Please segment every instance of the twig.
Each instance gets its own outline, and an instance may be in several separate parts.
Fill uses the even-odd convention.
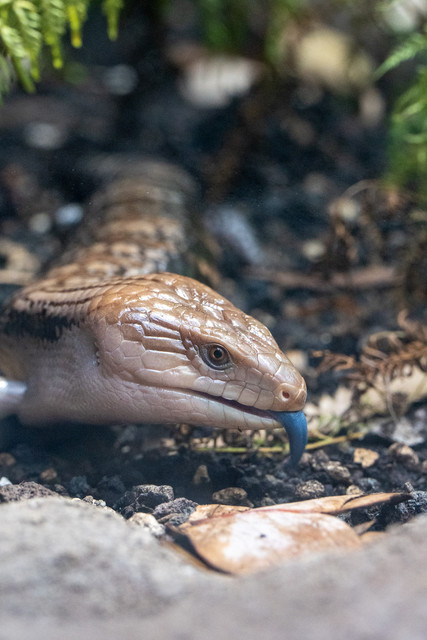
[[[240,454],[257,452],[265,454],[274,453],[289,453],[289,447],[288,443],[283,445],[277,445],[270,447],[247,448],[245,447],[234,447],[230,446],[226,447],[194,447],[193,450],[199,453],[205,453],[210,452]],[[334,437],[328,437],[318,441],[307,444],[306,449],[311,450],[356,439],[362,439],[367,434],[364,432],[357,432],[357,433]]]
[[[253,268],[249,268],[245,271],[245,275],[252,278],[276,284],[282,288],[287,290],[296,289],[307,289],[319,292],[332,292],[335,290],[358,290],[392,288],[398,287],[402,281],[402,277],[396,273],[395,268],[391,266],[381,265],[357,269],[344,273],[335,273],[327,280],[321,278],[315,275],[307,275],[296,272],[279,272],[266,269]]]

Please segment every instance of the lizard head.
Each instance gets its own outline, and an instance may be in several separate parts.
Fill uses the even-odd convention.
[[[98,325],[99,364],[106,378],[115,380],[115,389],[122,388],[122,396],[115,394],[116,402],[126,402],[129,408],[134,408],[131,418],[140,422],[179,422],[228,428],[258,429],[285,426],[290,439],[292,459],[297,462],[306,444],[307,426],[302,411],[306,397],[306,382],[278,346],[268,329],[260,322],[241,311],[213,290],[190,278],[163,273],[129,279],[122,284],[120,291],[112,291],[96,304],[96,315],[103,320]]]

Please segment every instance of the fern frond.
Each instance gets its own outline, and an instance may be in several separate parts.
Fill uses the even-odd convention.
[[[206,44],[213,50],[228,51],[238,51],[242,49],[247,32],[248,26],[248,0],[195,0]]]
[[[33,3],[25,0],[1,0],[0,5],[0,49],[3,53],[4,70],[10,61],[20,81],[27,91],[34,91],[33,78],[37,78],[37,60],[40,49],[40,40],[37,33],[37,24],[34,18],[35,7]],[[6,91],[10,82],[0,84],[0,95]]]
[[[408,37],[401,45],[396,48],[380,66],[377,70],[375,76],[378,78],[399,65],[404,62],[414,58],[422,52],[427,52],[427,26],[422,33],[415,33]]]
[[[34,79],[38,79],[38,60],[42,43],[42,39],[40,29],[40,17],[34,3],[27,0],[15,0],[11,6],[9,19],[12,27],[14,27],[19,34],[25,51],[25,55],[28,59],[30,63],[31,74]],[[12,56],[15,53],[11,52]]]
[[[82,44],[82,28],[87,16],[89,7],[97,0],[0,0],[0,96],[9,89],[12,77],[10,69],[14,69],[19,80],[26,90],[34,91],[34,81],[39,79],[40,54],[43,44],[49,47],[54,68],[60,68],[63,63],[61,48],[61,42],[67,29],[70,30],[72,46],[79,48]],[[124,0],[103,0],[102,7],[107,18],[109,35],[112,40],[117,36],[118,19]]]
[[[9,62],[4,58],[0,56],[0,99],[2,94],[10,90],[11,82],[12,84],[13,73],[12,68]]]
[[[297,0],[270,0],[270,18],[267,25],[265,40],[265,59],[274,66],[277,66],[283,58],[283,45],[282,47],[283,34],[285,27],[293,17],[301,12],[301,3]]]
[[[81,36],[82,26],[86,19],[89,4],[89,0],[64,0],[71,33],[71,43],[76,48],[80,48],[82,45],[82,38]]]
[[[397,100],[392,114],[391,121],[389,152],[389,164],[387,177],[392,183],[401,187],[411,187],[417,194],[419,199],[423,204],[427,202],[427,188],[425,178],[427,174],[427,67],[421,67],[418,72],[417,79],[405,93]]]
[[[107,18],[108,26],[108,35],[111,40],[116,40],[118,32],[118,24],[119,16],[120,12],[123,7],[123,0],[103,0],[103,11]]]
[[[61,39],[66,31],[67,23],[67,17],[65,7],[63,0],[38,0],[38,4],[41,20],[41,30],[44,41],[50,49],[54,68],[61,68],[63,63],[61,49]]]

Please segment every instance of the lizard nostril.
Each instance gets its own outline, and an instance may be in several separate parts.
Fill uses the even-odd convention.
[[[306,390],[304,381],[300,387],[289,382],[283,382],[276,391],[277,402],[275,410],[282,411],[298,411],[302,409],[304,405],[306,396]]]

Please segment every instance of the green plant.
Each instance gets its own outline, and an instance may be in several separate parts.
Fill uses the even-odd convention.
[[[70,30],[71,42],[74,47],[80,47],[82,43],[82,28],[91,5],[95,4],[94,0],[0,0],[0,96],[8,90],[14,73],[27,91],[34,91],[34,82],[40,78],[40,60],[43,46],[47,46],[50,50],[53,66],[59,69],[63,64],[61,42],[67,30]],[[102,7],[107,18],[109,38],[115,39],[117,35],[118,16],[124,0],[103,0]]]
[[[207,47],[215,51],[241,53],[253,49],[254,44],[253,29],[257,32],[260,47],[259,56],[274,67],[278,62],[282,54],[281,43],[284,27],[292,17],[298,16],[305,11],[305,5],[298,0],[268,0],[263,3],[257,3],[250,0],[193,0],[196,7],[204,41]]]
[[[379,77],[404,62],[418,57],[421,61],[414,80],[407,90],[397,98],[392,111],[389,138],[389,162],[386,177],[388,181],[397,186],[414,190],[420,203],[427,204],[427,63],[422,62],[423,56],[427,56],[427,25],[421,31],[410,34],[388,57],[378,70],[376,75]]]

